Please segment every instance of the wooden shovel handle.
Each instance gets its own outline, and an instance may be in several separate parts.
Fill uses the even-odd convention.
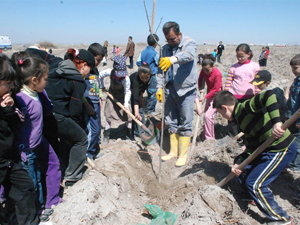
[[[126,108],[117,100],[107,91],[104,91],[116,104],[130,116],[137,124],[143,128],[144,125],[144,127],[146,126],[137,119],[135,117],[130,111],[124,109]]]
[[[267,148],[275,139],[273,136],[271,136],[261,145],[245,160],[238,166],[238,169],[242,170],[253,160]],[[294,123],[300,116],[300,109],[298,109],[293,115],[293,116],[288,119],[282,126],[282,129],[286,129]],[[233,173],[231,173],[226,177],[223,180],[217,184],[220,188],[221,187],[223,186],[235,176]]]

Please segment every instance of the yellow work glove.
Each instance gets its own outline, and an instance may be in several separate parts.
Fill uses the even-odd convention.
[[[158,100],[161,104],[163,101],[163,89],[159,89],[159,90],[156,94],[157,101]]]
[[[167,57],[161,58],[159,62],[159,66],[161,70],[165,71],[173,64],[179,60],[174,56],[171,57]]]

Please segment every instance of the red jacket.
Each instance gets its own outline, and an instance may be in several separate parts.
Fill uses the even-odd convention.
[[[206,85],[207,85],[207,93],[205,96],[206,100],[207,99],[213,98],[215,94],[221,90],[222,90],[222,74],[218,69],[214,67],[211,73],[212,74],[207,75],[201,70],[198,81],[198,85],[199,89],[201,89],[203,77],[204,77]]]
[[[268,58],[270,51],[268,49],[265,53],[265,58]]]

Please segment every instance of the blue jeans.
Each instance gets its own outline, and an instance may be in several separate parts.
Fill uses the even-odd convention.
[[[99,153],[100,149],[99,144],[100,144],[101,124],[100,104],[101,103],[92,103],[92,105],[95,111],[95,114],[93,115],[87,115],[89,114],[85,111],[84,110],[85,117],[85,121],[87,125],[86,131],[87,133],[88,143],[87,152],[87,156],[90,158],[95,158],[95,156]]]
[[[217,58],[217,62],[220,63],[221,63],[221,59],[219,58],[222,56],[218,54],[216,57]]]
[[[150,79],[149,84],[147,91],[148,95],[147,99],[146,112],[148,114],[150,114],[155,111],[155,108],[157,101],[156,95],[157,85],[156,75],[152,75]]]
[[[278,204],[274,199],[272,192],[268,189],[268,185],[274,181],[282,171],[289,163],[295,156],[297,149],[296,144],[294,141],[286,150],[279,152],[264,152],[257,156],[250,164],[245,167],[243,172],[238,178],[240,183],[253,198],[257,206],[269,219],[274,220],[283,220],[287,221],[291,218],[287,214]],[[239,156],[234,160],[236,161]]]
[[[140,136],[144,131],[134,120],[132,120],[132,124],[134,137],[136,136]],[[142,119],[142,121],[140,122],[145,123],[145,117],[143,108],[139,107],[139,114],[141,115]],[[132,105],[133,114],[135,114],[134,107],[133,103]],[[133,98],[132,101],[133,102]]]
[[[33,181],[35,189],[35,194],[36,198],[35,199],[36,203],[36,207],[38,211],[43,209],[44,207],[43,191],[42,187],[41,178],[41,173],[39,164],[38,160],[39,146],[35,148],[30,150],[24,151],[23,150],[21,154],[22,158],[22,164],[24,168],[25,169],[26,169],[30,177]]]
[[[195,89],[192,90],[180,97],[178,95],[172,83],[167,84],[168,97],[166,94],[167,99],[165,105],[165,118],[166,124],[169,128],[169,132],[173,134],[176,133],[181,136],[185,136],[190,137],[192,134],[194,110],[195,94]]]
[[[290,168],[294,170],[300,171],[300,133],[296,133],[298,134],[294,134],[292,135],[296,138],[295,141],[297,147],[297,151],[296,155],[293,160],[289,163],[288,168]]]

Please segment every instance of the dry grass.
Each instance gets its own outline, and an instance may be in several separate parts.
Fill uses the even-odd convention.
[[[44,47],[43,46],[46,48],[52,48],[52,49],[57,47],[57,45],[52,43],[48,41],[42,41],[38,43],[40,47]]]

